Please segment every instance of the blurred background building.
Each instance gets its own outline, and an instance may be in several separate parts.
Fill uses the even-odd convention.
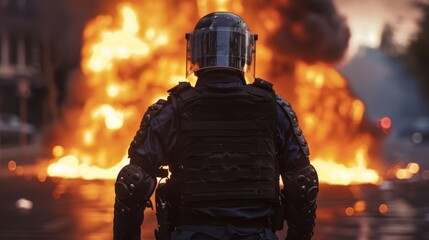
[[[36,1],[19,0],[15,1],[2,0],[0,3],[0,130],[0,140],[3,145],[19,144],[23,145],[33,141],[36,135],[36,126],[39,127],[46,121],[44,112],[47,93],[47,83],[42,70],[41,58],[40,23],[41,12],[39,6]]]
[[[0,57],[0,112],[14,114],[18,116],[24,117],[23,121],[28,121],[38,126],[42,124],[44,120],[43,118],[44,104],[46,100],[46,93],[47,83],[42,71],[41,56],[41,44],[39,31],[41,14],[39,6],[36,1],[19,0],[13,1],[2,0],[0,3]]]

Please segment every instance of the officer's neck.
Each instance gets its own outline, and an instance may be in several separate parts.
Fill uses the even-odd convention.
[[[207,84],[216,83],[240,83],[245,84],[244,76],[241,73],[232,71],[222,70],[217,70],[215,71],[211,71],[203,72],[200,74],[198,74],[198,79],[196,85],[197,86],[202,86]]]

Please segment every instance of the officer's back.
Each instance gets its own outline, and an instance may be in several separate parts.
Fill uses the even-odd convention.
[[[125,166],[119,174],[115,188],[116,193],[114,233],[114,239],[139,239],[144,207],[151,206],[149,199],[155,189],[156,177],[168,178],[165,183],[159,185],[155,195],[158,224],[156,239],[277,239],[275,232],[283,227],[284,219],[288,224],[288,239],[311,239],[314,227],[318,184],[317,173],[308,160],[309,151],[295,114],[289,103],[276,94],[271,83],[257,78],[252,84],[246,84],[244,75],[254,73],[256,35],[250,33],[246,24],[238,15],[225,12],[217,12],[205,16],[197,24],[193,32],[186,35],[187,43],[187,76],[194,73],[198,78],[195,88],[185,81],[170,90],[168,99],[159,101],[150,107],[143,117],[140,127],[129,149],[130,165]],[[168,166],[172,174],[168,177],[160,170],[160,166]],[[285,187],[280,191],[279,182],[280,175],[283,179]]]

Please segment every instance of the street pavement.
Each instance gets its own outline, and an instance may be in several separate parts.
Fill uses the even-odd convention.
[[[26,174],[18,176],[12,172],[3,169],[0,179],[0,240],[26,239],[67,240],[93,240],[112,239],[112,228],[114,193],[114,182],[101,180],[89,181],[74,179],[39,178]],[[322,184],[318,201],[317,223],[313,240],[321,240],[366,240],[373,239],[388,240],[429,239],[429,208],[427,202],[429,196],[421,189],[429,189],[424,185],[413,188],[406,184],[394,186],[395,189],[380,190],[379,186],[369,185],[341,186],[331,186]],[[142,229],[142,239],[154,239],[153,233],[156,223],[154,211],[147,209],[145,213],[145,219]],[[388,211],[384,214],[380,213],[378,207],[383,203],[387,205]],[[355,207],[353,214],[346,215],[346,209]],[[278,232],[279,239],[284,239],[285,231]],[[359,209],[355,202],[364,203],[364,209]]]

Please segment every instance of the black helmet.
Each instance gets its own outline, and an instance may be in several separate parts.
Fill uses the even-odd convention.
[[[257,36],[250,32],[247,25],[242,18],[235,14],[227,12],[215,12],[207,15],[200,19],[196,25],[193,32],[186,34],[187,44],[187,60],[186,77],[201,70],[220,69],[239,71],[243,73],[250,73],[254,78],[255,61],[254,61]]]

